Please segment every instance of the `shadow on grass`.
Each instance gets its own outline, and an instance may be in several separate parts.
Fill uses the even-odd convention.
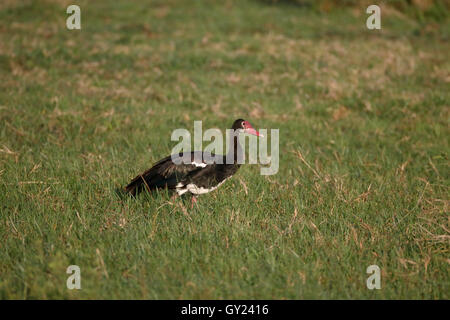
[[[133,198],[133,196],[124,190],[124,189],[120,187],[116,187],[114,190],[114,194],[121,200],[124,200],[129,198]]]
[[[124,188],[120,187],[115,187],[114,192],[115,196],[119,198],[120,200],[133,199],[137,201],[144,199],[148,201],[158,201],[162,200],[170,202],[174,200],[179,201],[181,200],[184,206],[190,207],[191,201],[192,196],[187,194],[181,196],[177,196],[175,199],[171,198],[175,195],[175,191],[165,189],[161,190],[157,190],[150,192],[145,189],[141,191],[137,194],[133,195],[127,192]]]

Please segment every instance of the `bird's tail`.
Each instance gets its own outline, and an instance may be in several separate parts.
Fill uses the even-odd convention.
[[[124,189],[126,193],[127,191],[130,195],[135,196],[139,193],[144,190],[151,191],[148,181],[150,181],[152,176],[151,175],[148,171],[136,176]]]
[[[140,175],[135,178],[126,186],[125,186],[124,190],[130,194],[130,195],[135,196],[139,193],[143,186],[144,182],[144,178]]]

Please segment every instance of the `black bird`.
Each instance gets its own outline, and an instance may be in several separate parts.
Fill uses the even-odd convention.
[[[238,171],[241,162],[239,158],[243,153],[238,138],[239,133],[246,133],[258,136],[262,136],[253,128],[249,122],[242,119],[235,120],[232,127],[234,134],[230,134],[230,145],[234,147],[230,149],[227,155],[215,155],[211,153],[200,151],[195,151],[187,153],[181,153],[169,156],[159,161],[151,168],[135,177],[124,189],[133,196],[144,190],[146,190],[150,192],[160,188],[166,188],[175,192],[180,196],[186,193],[192,194],[192,207],[198,195],[210,192],[216,189]],[[222,161],[212,161],[215,160],[219,159]]]

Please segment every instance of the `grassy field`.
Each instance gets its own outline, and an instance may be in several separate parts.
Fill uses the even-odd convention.
[[[449,198],[450,22],[446,19],[428,22],[411,17],[388,6],[382,6],[382,30],[367,30],[365,7],[336,8],[324,12],[308,6],[252,0],[240,1],[75,1],[81,8],[82,31],[65,29],[66,7],[74,1],[4,1],[0,7],[0,299],[235,299],[448,299],[450,290],[449,221]],[[213,193],[200,197],[197,208],[189,209],[189,199],[172,201],[166,194],[122,199],[115,190],[168,153],[176,143],[169,140],[174,128],[193,129],[193,120],[203,120],[204,128],[227,128],[240,116],[259,128],[280,128],[280,171],[274,176],[261,176],[258,165],[244,165],[236,176]],[[366,289],[366,267],[375,264],[381,268],[381,290]],[[66,289],[66,268],[73,264],[81,267],[81,290]]]

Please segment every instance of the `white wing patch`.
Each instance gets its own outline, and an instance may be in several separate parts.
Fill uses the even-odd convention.
[[[215,186],[212,187],[208,189],[208,188],[199,187],[194,184],[189,184],[186,186],[188,191],[196,195],[208,193],[216,189],[220,186],[227,180],[230,178],[226,178]]]
[[[200,163],[193,161],[195,162],[191,162],[191,164],[195,165],[197,167],[202,167],[202,168],[207,166],[207,164],[205,163]]]
[[[188,191],[195,195],[204,194],[209,192],[212,191],[218,187],[213,187],[209,189],[207,188],[199,187],[194,184],[191,183],[186,186]]]
[[[199,187],[196,185],[192,183],[185,185],[179,182],[176,186],[176,190],[179,196],[189,191],[191,193],[195,195],[198,195],[208,193],[216,189],[220,186],[227,180],[231,177],[228,177],[219,183],[215,186],[208,188]]]
[[[176,185],[176,190],[177,194],[181,196],[183,194],[187,192],[188,190],[183,183],[182,184],[181,182]]]

